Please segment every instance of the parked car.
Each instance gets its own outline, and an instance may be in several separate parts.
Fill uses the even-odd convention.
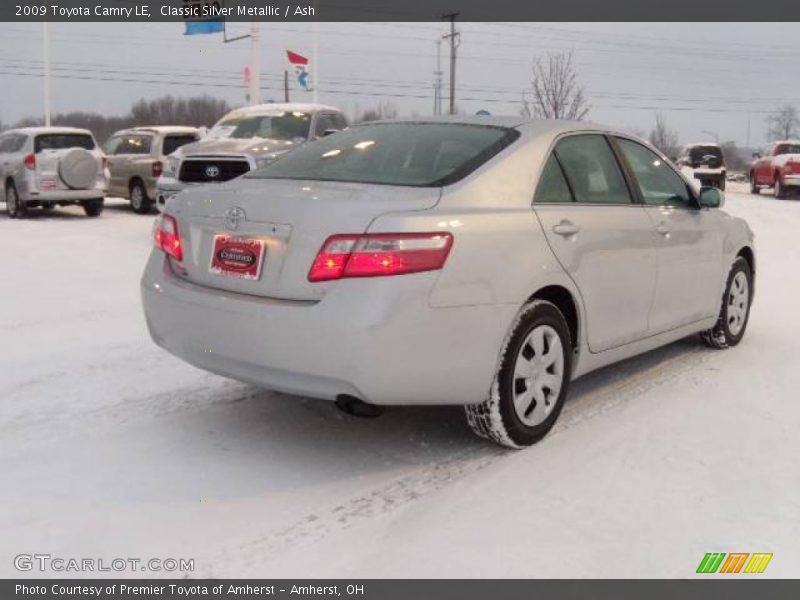
[[[726,165],[721,146],[714,143],[697,143],[684,146],[677,160],[678,165],[683,173],[692,181],[696,180],[696,187],[717,187],[724,191],[726,183]]]
[[[156,197],[156,183],[163,170],[163,166],[167,156],[186,144],[193,143],[201,139],[198,128],[179,126],[154,126],[152,127],[137,127],[118,131],[109,138],[105,145],[105,151],[108,157],[110,176],[108,194],[129,199],[133,211],[140,214],[146,214],[151,210]]]
[[[376,414],[380,405],[464,404],[473,431],[508,447],[528,446],[548,433],[560,413],[570,381],[590,371],[699,332],[713,348],[736,346],[744,336],[754,289],[755,266],[753,234],[745,222],[720,210],[724,193],[712,187],[696,191],[664,156],[631,135],[582,123],[491,117],[363,124],[298,149],[276,163],[225,184],[188,191],[171,202],[156,224],[155,244],[140,285],[148,329],[156,343],[183,360],[211,372],[283,392],[334,400],[341,408],[359,414]]]
[[[29,208],[40,207],[46,209],[73,204],[81,204],[87,216],[97,216],[102,212],[108,177],[105,156],[89,130],[65,127],[32,127],[9,130],[0,135],[0,178],[3,197],[8,215],[12,218],[25,218]]]
[[[164,171],[158,181],[157,202],[161,211],[167,200],[188,187],[200,184],[225,182],[259,167],[265,166],[307,141],[314,140],[347,127],[347,119],[338,108],[317,104],[277,104],[273,103],[240,108],[225,115],[208,133],[201,141],[182,147],[166,160]]]
[[[774,142],[768,146],[763,155],[758,154],[750,172],[750,185],[751,193],[759,194],[762,187],[772,187],[776,198],[784,198],[794,189],[800,188],[800,140],[786,140]]]

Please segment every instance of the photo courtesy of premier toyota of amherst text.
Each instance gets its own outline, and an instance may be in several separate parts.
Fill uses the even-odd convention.
[[[332,598],[555,597],[778,598],[796,596],[800,561],[800,320],[795,317],[800,278],[800,58],[799,7],[775,0],[758,9],[719,2],[630,7],[624,1],[520,4],[433,0],[427,7],[382,1],[268,3],[245,0],[64,1],[2,5],[0,15],[0,596],[11,598]]]

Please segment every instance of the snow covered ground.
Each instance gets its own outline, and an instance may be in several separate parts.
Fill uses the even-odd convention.
[[[751,196],[741,189],[728,195],[727,210],[748,219],[757,235],[758,265],[756,298],[748,333],[739,348],[712,352],[690,338],[578,380],[556,428],[542,443],[522,452],[505,452],[472,437],[458,408],[396,408],[375,420],[359,420],[339,414],[332,404],[270,393],[201,372],[164,353],[149,341],[139,304],[138,280],[150,247],[151,218],[134,215],[121,203],[110,205],[99,220],[85,218],[79,209],[67,208],[24,221],[0,220],[0,576],[15,576],[12,557],[23,552],[66,557],[195,557],[195,576],[337,577],[691,577],[705,552],[774,552],[765,576],[800,577],[800,319],[796,318],[800,282],[800,201]]]

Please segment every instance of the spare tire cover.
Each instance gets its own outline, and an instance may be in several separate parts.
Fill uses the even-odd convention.
[[[69,187],[73,189],[86,189],[94,186],[99,172],[98,162],[95,156],[88,150],[81,148],[72,148],[65,153],[59,160],[58,173],[63,182]]]

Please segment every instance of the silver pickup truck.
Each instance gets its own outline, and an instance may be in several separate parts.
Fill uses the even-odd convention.
[[[162,173],[157,182],[156,198],[158,209],[162,211],[168,199],[190,186],[228,181],[257,168],[265,166],[304,143],[346,128],[349,123],[340,109],[331,106],[298,103],[284,104],[271,103],[241,108],[227,114],[198,142],[183,146],[166,158]]]

